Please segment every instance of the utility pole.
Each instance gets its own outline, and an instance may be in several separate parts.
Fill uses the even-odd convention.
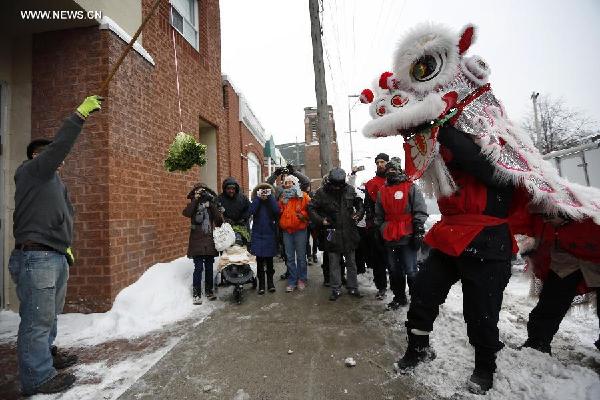
[[[299,169],[300,167],[299,159],[298,144],[298,140],[296,135],[295,137],[295,157],[296,163],[295,167]]]
[[[322,32],[319,17],[319,4],[318,0],[309,0],[309,8],[311,23],[311,33],[313,53],[313,60],[315,79],[315,88],[317,104],[317,126],[319,133],[319,140],[321,171],[321,176],[325,176],[332,167],[331,152],[331,141],[329,129],[329,110],[327,104],[327,94],[325,80],[325,75],[323,57],[323,49],[321,39]]]
[[[361,96],[357,95],[348,95],[348,112],[349,128],[350,148],[351,166],[351,170],[354,166],[353,147],[352,133],[353,133],[352,129],[351,114],[352,107],[350,101],[351,98],[357,98]]]
[[[540,129],[538,116],[537,99],[540,93],[536,92],[532,92],[531,97],[533,104],[534,118],[534,122],[535,126],[537,147],[540,152],[544,151],[543,150],[543,146],[541,138],[541,133]]]

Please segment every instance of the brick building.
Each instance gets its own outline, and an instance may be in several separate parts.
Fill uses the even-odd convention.
[[[190,187],[200,179],[219,191],[219,184],[227,175],[238,178],[245,191],[266,173],[263,157],[264,132],[245,101],[221,73],[219,0],[164,0],[109,85],[102,111],[90,118],[63,168],[62,175],[76,210],[74,247],[76,266],[71,267],[66,310],[106,311],[120,290],[135,281],[151,265],[185,255],[189,223],[181,214]],[[30,139],[53,136],[63,120],[86,96],[96,92],[155,0],[104,2],[90,0],[30,1],[9,0],[0,3],[0,128],[3,150],[0,156],[1,217],[0,248],[1,270],[0,307],[16,308],[16,296],[7,272],[7,258],[13,246],[12,221],[15,170],[25,157],[25,148]],[[208,146],[208,165],[183,173],[167,173],[162,165],[169,145],[180,130],[190,133]],[[25,20],[21,9],[89,11],[102,11],[102,19],[63,19]],[[178,62],[179,96],[176,83],[175,50]]]
[[[322,179],[321,173],[319,136],[317,114],[317,109],[312,107],[305,107],[304,110],[305,115],[304,122],[305,137],[303,142],[281,144],[277,146],[285,159],[296,167],[311,180],[311,185],[313,190],[319,187]],[[328,106],[329,116],[329,126],[331,137],[331,158],[333,167],[339,167],[340,165],[338,145],[332,106]]]

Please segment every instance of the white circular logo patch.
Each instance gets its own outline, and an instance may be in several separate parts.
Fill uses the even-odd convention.
[[[396,191],[394,194],[394,198],[397,200],[401,200],[403,197],[403,192],[401,191]]]

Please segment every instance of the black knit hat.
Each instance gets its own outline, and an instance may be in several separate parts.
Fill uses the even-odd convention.
[[[26,150],[27,157],[28,159],[32,159],[33,158],[33,154],[37,152],[41,149],[52,143],[52,140],[41,138],[43,139],[36,139],[30,142]]]
[[[375,162],[379,159],[383,160],[387,162],[390,160],[389,155],[388,155],[384,153],[379,153],[375,158]]]
[[[392,161],[387,162],[385,166],[385,170],[394,169],[398,172],[402,172],[403,171],[401,163],[396,160],[392,160]]]

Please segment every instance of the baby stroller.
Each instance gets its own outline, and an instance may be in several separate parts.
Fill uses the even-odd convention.
[[[217,264],[217,271],[220,275],[222,284],[229,284],[234,285],[233,298],[237,304],[241,304],[243,297],[244,284],[248,283],[252,283],[253,287],[256,287],[256,258],[247,251],[246,243],[241,234],[234,232],[235,240],[233,244],[227,248],[223,250]]]

